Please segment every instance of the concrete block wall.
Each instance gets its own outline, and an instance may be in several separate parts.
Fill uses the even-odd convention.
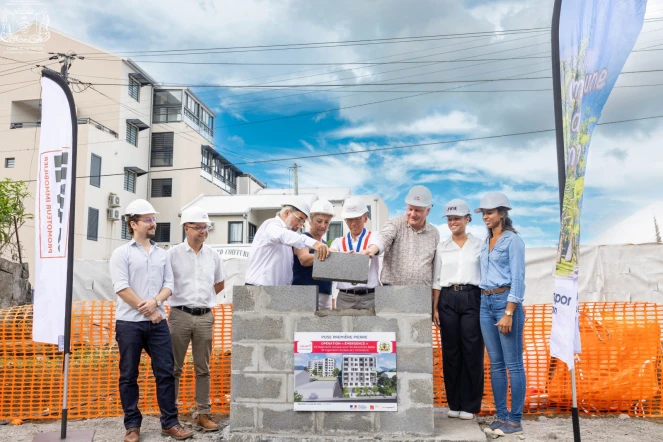
[[[349,437],[431,437],[434,431],[433,414],[432,347],[430,287],[379,287],[376,292],[375,316],[331,316],[321,317],[316,315],[316,287],[291,286],[283,287],[250,287],[234,287],[230,432],[231,440],[256,440],[267,435],[274,435],[285,440],[304,438],[333,438],[346,441]],[[294,332],[395,332],[397,343],[398,412],[297,412],[293,410]]]

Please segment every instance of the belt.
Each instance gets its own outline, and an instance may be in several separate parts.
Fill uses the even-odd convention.
[[[189,314],[196,316],[204,315],[210,312],[212,310],[209,308],[191,308],[184,306],[174,306],[171,308],[174,308],[182,311]]]
[[[465,291],[474,290],[478,288],[477,286],[473,285],[454,285],[447,287],[443,287],[443,289],[446,289],[450,291]]]
[[[358,295],[363,295],[375,293],[375,289],[373,288],[369,288],[371,289],[365,288],[367,289],[353,289],[345,290],[339,289],[339,291],[344,293]]]
[[[482,294],[487,295],[491,295],[498,294],[506,292],[510,290],[510,286],[503,286],[505,287],[494,288],[496,289],[483,290],[482,288]]]

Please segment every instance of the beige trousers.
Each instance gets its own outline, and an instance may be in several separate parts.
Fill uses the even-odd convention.
[[[336,310],[355,309],[375,309],[375,293],[360,295],[345,293],[339,290],[338,296],[336,300]]]

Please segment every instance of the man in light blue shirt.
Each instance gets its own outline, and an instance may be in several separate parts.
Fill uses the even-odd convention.
[[[139,392],[137,381],[142,350],[146,351],[151,358],[153,371],[157,387],[157,398],[161,414],[162,435],[169,436],[179,440],[193,437],[193,432],[182,428],[179,423],[175,395],[175,383],[171,337],[165,318],[163,303],[171,294],[174,286],[172,271],[167,251],[160,249],[152,239],[156,230],[156,212],[149,202],[139,199],[130,203],[125,210],[125,218],[128,232],[133,236],[132,240],[114,251],[110,260],[110,275],[118,298],[116,302],[116,336],[120,357],[119,391],[124,414],[125,442],[139,442],[142,414],[138,408]]]

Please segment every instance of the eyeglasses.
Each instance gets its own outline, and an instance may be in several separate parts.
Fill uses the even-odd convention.
[[[197,232],[206,231],[208,230],[208,226],[207,225],[203,226],[198,226],[189,225],[185,226],[196,231]]]
[[[306,218],[304,218],[300,217],[293,212],[292,214],[297,220],[300,224],[304,224],[306,220]]]
[[[362,214],[362,216],[354,218],[346,218],[345,220],[347,224],[356,223],[354,222],[359,222],[362,220],[363,216]]]
[[[140,220],[148,224],[155,223],[157,222],[157,218],[153,216],[154,217],[147,217]]]

